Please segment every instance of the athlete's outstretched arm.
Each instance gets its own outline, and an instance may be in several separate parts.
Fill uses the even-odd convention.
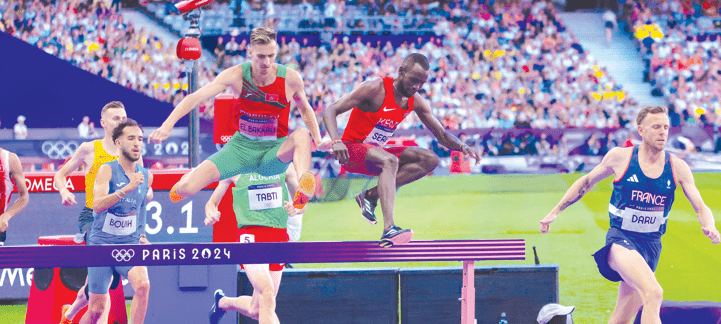
[[[317,120],[316,120],[314,111],[309,102],[305,90],[305,86],[302,78],[298,72],[289,68],[287,71],[287,84],[292,94],[292,98],[296,105],[306,126],[310,132],[311,137],[316,144],[317,149],[320,151],[326,151],[330,149],[330,143],[323,143],[322,140]]]
[[[94,145],[92,141],[88,142],[85,142],[81,144],[72,156],[54,176],[54,182],[61,196],[62,204],[66,206],[71,206],[77,204],[74,195],[66,187],[67,176],[83,164],[87,156],[94,153]]]
[[[481,158],[479,152],[475,149],[460,141],[456,136],[445,130],[441,124],[433,114],[429,105],[420,95],[416,94],[414,100],[414,110],[421,121],[425,126],[433,132],[438,141],[438,143],[452,150],[458,150],[462,152],[466,155],[476,159],[476,164],[481,163]]]
[[[346,112],[356,107],[363,111],[369,111],[374,108],[371,104],[372,98],[378,96],[384,92],[382,79],[379,78],[374,80],[364,82],[355,87],[351,92],[344,95],[338,100],[327,107],[323,113],[323,120],[329,135],[334,142],[333,147],[333,153],[335,158],[342,164],[348,161],[349,156],[347,148],[343,143],[339,141],[341,137],[338,131],[337,120],[337,116]],[[382,107],[375,107],[376,110]]]
[[[219,220],[220,216],[220,212],[218,210],[218,206],[223,197],[230,186],[230,184],[236,182],[239,178],[240,175],[236,175],[236,176],[226,179],[219,181],[218,185],[209,199],[205,206],[205,213],[206,217],[204,221],[205,225],[208,226],[212,225]]]
[[[0,232],[4,232],[8,227],[8,221],[15,216],[26,207],[29,201],[29,195],[21,163],[18,157],[15,153],[9,153],[9,172],[15,182],[19,194],[17,199],[15,201],[4,213],[0,214]]]
[[[550,228],[550,224],[557,218],[558,214],[582,198],[588,192],[600,181],[614,174],[614,167],[620,160],[622,149],[615,148],[606,154],[601,163],[590,172],[579,179],[568,189],[564,196],[558,204],[545,218],[540,221],[540,228],[542,233],[547,233]]]
[[[228,87],[232,85],[234,81],[237,81],[238,76],[242,76],[242,72],[240,66],[236,66],[225,70],[215,77],[213,81],[185,97],[174,109],[169,116],[159,128],[152,132],[148,138],[148,143],[159,143],[165,140],[169,137],[170,132],[179,119],[186,115],[193,109],[204,101],[217,95]]]
[[[675,178],[681,186],[685,195],[692,205],[697,215],[699,221],[702,227],[702,232],[711,240],[713,244],[717,244],[721,241],[721,237],[718,230],[716,228],[714,218],[711,211],[704,202],[697,188],[691,171],[686,162],[673,156],[671,158],[673,162]]]

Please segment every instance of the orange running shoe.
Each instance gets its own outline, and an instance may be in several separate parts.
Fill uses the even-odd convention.
[[[175,203],[176,203],[186,198],[187,197],[183,197],[178,194],[175,186],[173,186],[170,191],[169,196],[170,200]]]
[[[61,319],[60,324],[72,324],[71,320],[67,319],[65,315],[71,306],[70,304],[66,304],[62,306],[61,311]]]
[[[299,184],[294,196],[293,205],[296,209],[302,209],[307,203],[315,190],[315,179],[312,173],[308,171],[303,174],[299,180]]]

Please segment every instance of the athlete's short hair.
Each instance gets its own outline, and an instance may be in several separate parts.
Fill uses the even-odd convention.
[[[415,64],[420,64],[423,69],[427,71],[428,69],[429,71],[429,63],[427,58],[423,54],[417,53],[413,53],[409,55],[403,60],[402,66],[408,69],[412,68]]]
[[[127,119],[119,124],[118,125],[113,131],[112,136],[113,142],[114,142],[123,135],[124,129],[128,127],[137,127],[141,129],[142,132],[142,128],[134,119],[128,118]]]
[[[643,108],[642,108],[637,115],[636,121],[637,125],[641,125],[642,122],[648,114],[654,114],[663,113],[667,115],[668,115],[668,110],[666,107],[662,106],[647,106]]]
[[[124,105],[119,101],[114,101],[110,102],[103,107],[101,113],[101,118],[104,118],[106,112],[110,109],[116,109],[120,108],[121,109],[125,109]]]
[[[276,31],[271,28],[267,27],[257,27],[251,31],[250,38],[250,44],[253,45],[255,44],[260,45],[264,45],[269,44],[276,41],[277,36]]]

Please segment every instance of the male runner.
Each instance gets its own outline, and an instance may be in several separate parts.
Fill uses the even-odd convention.
[[[209,226],[218,221],[220,216],[218,205],[232,181],[237,181],[236,186],[233,190],[233,207],[238,224],[238,243],[269,242],[288,242],[287,221],[302,212],[294,207],[289,201],[288,187],[286,187],[287,175],[283,173],[267,177],[254,173],[236,176],[220,181],[213,194],[206,205],[206,215],[205,224]],[[254,288],[252,296],[228,297],[219,289],[214,293],[214,303],[209,314],[210,324],[218,323],[227,310],[234,310],[246,316],[257,320],[261,323],[279,323],[275,310],[276,300],[284,264],[245,264],[241,265],[245,270],[249,280]]]
[[[87,241],[87,245],[124,244],[137,243],[145,226],[147,193],[153,181],[153,176],[138,163],[143,145],[143,131],[133,119],[127,119],[115,128],[112,137],[121,153],[118,159],[104,164],[98,170],[94,190],[93,212],[94,220]],[[140,324],[144,322],[148,304],[149,284],[147,268],[143,266],[120,266],[116,267],[88,267],[89,307],[80,322],[81,324],[98,323],[105,308],[108,295],[108,287],[112,279],[114,271],[129,279],[135,293],[131,306],[131,323]]]
[[[1,148],[0,149],[0,248],[4,245],[9,220],[15,216],[27,206],[29,200],[29,196],[21,163],[17,155]],[[10,201],[14,186],[17,186],[19,196],[11,206]]]
[[[121,151],[114,143],[112,137],[113,131],[118,124],[124,122],[127,118],[125,107],[120,101],[114,101],[107,104],[102,108],[100,123],[104,130],[104,138],[82,143],[72,156],[54,176],[54,182],[61,196],[62,204],[66,206],[72,206],[77,204],[74,194],[68,190],[66,186],[67,176],[83,164],[89,166],[85,179],[85,205],[79,214],[79,233],[74,241],[79,242],[85,241],[93,221],[93,191],[97,172],[101,165],[117,159]],[[62,310],[61,324],[69,324],[76,314],[88,304],[88,296],[87,285],[79,290],[75,301],[70,305],[63,305]],[[147,243],[144,233],[141,238],[141,243]],[[148,199],[152,199],[152,189],[149,189]],[[142,158],[138,161],[142,167]],[[110,313],[108,307],[105,316]]]
[[[456,149],[473,158],[480,164],[481,157],[475,150],[444,129],[438,120],[434,117],[428,104],[417,92],[427,80],[429,65],[427,58],[423,54],[414,53],[407,56],[399,69],[397,78],[383,77],[361,83],[351,92],[327,107],[323,114],[323,119],[329,134],[333,141],[332,147],[335,157],[350,172],[378,176],[378,185],[355,196],[363,217],[371,224],[376,224],[375,208],[380,197],[384,223],[384,230],[379,244],[385,247],[410,242],[413,231],[395,226],[393,215],[397,188],[421,178],[436,168],[439,162],[438,158],[433,152],[415,147],[383,147],[397,127],[414,110],[421,121],[437,138],[439,143],[451,149]],[[337,116],[352,109],[350,118],[341,140],[336,121]]]
[[[222,192],[218,197],[216,202],[211,196],[205,207],[206,217],[206,221],[214,223],[220,220],[220,213],[218,210],[218,206],[223,196],[222,193],[227,192],[227,187],[221,187],[224,186],[228,186],[232,183],[236,183],[241,175],[236,175],[236,176],[220,181],[221,189],[215,189]],[[300,238],[302,227],[302,218],[307,206],[301,209],[295,209],[294,216],[287,219],[287,230],[290,242],[297,242]],[[285,173],[285,183],[288,193],[296,191],[298,186],[297,176],[292,161]],[[286,267],[290,267],[290,264],[285,264]]]
[[[303,208],[315,189],[315,179],[309,171],[311,163],[310,146],[310,136],[318,144],[319,150],[329,150],[330,142],[322,143],[315,116],[306,96],[303,81],[299,73],[282,65],[274,63],[278,49],[275,30],[265,27],[257,27],[251,33],[250,46],[248,51],[251,61],[224,70],[210,83],[184,98],[162,125],[150,135],[149,142],[159,143],[167,139],[175,123],[199,104],[230,87],[237,98],[232,110],[234,126],[237,130],[234,136],[221,150],[210,157],[196,169],[185,175],[170,189],[171,200],[177,201],[195,193],[211,183],[240,174],[258,173],[267,177],[285,172],[289,163],[293,160],[297,173],[301,176],[293,202],[297,209]],[[288,122],[291,98],[296,103],[307,127],[299,129],[288,135]]]
[[[667,108],[659,106],[647,106],[639,112],[636,119],[642,142],[638,147],[615,148],[608,152],[600,164],[573,184],[556,207],[540,222],[540,231],[545,234],[560,212],[577,201],[599,181],[615,174],[614,187],[609,207],[610,227],[606,237],[606,245],[594,254],[599,270],[606,279],[616,282],[620,281],[617,302],[609,323],[631,323],[639,309],[643,305],[641,324],[661,323],[659,314],[664,294],[654,274],[661,253],[661,237],[666,231],[668,215],[674,201],[675,186],[680,185],[696,212],[704,234],[715,244],[719,243],[720,237],[710,209],[705,205],[695,184],[690,168],[684,161],[664,151],[669,131],[669,121]]]

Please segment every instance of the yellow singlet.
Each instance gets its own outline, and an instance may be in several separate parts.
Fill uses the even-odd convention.
[[[85,177],[86,206],[87,207],[93,209],[93,192],[95,179],[99,168],[104,163],[116,160],[120,156],[114,156],[107,153],[104,149],[102,144],[102,140],[94,140],[94,156],[93,163],[91,167]]]

